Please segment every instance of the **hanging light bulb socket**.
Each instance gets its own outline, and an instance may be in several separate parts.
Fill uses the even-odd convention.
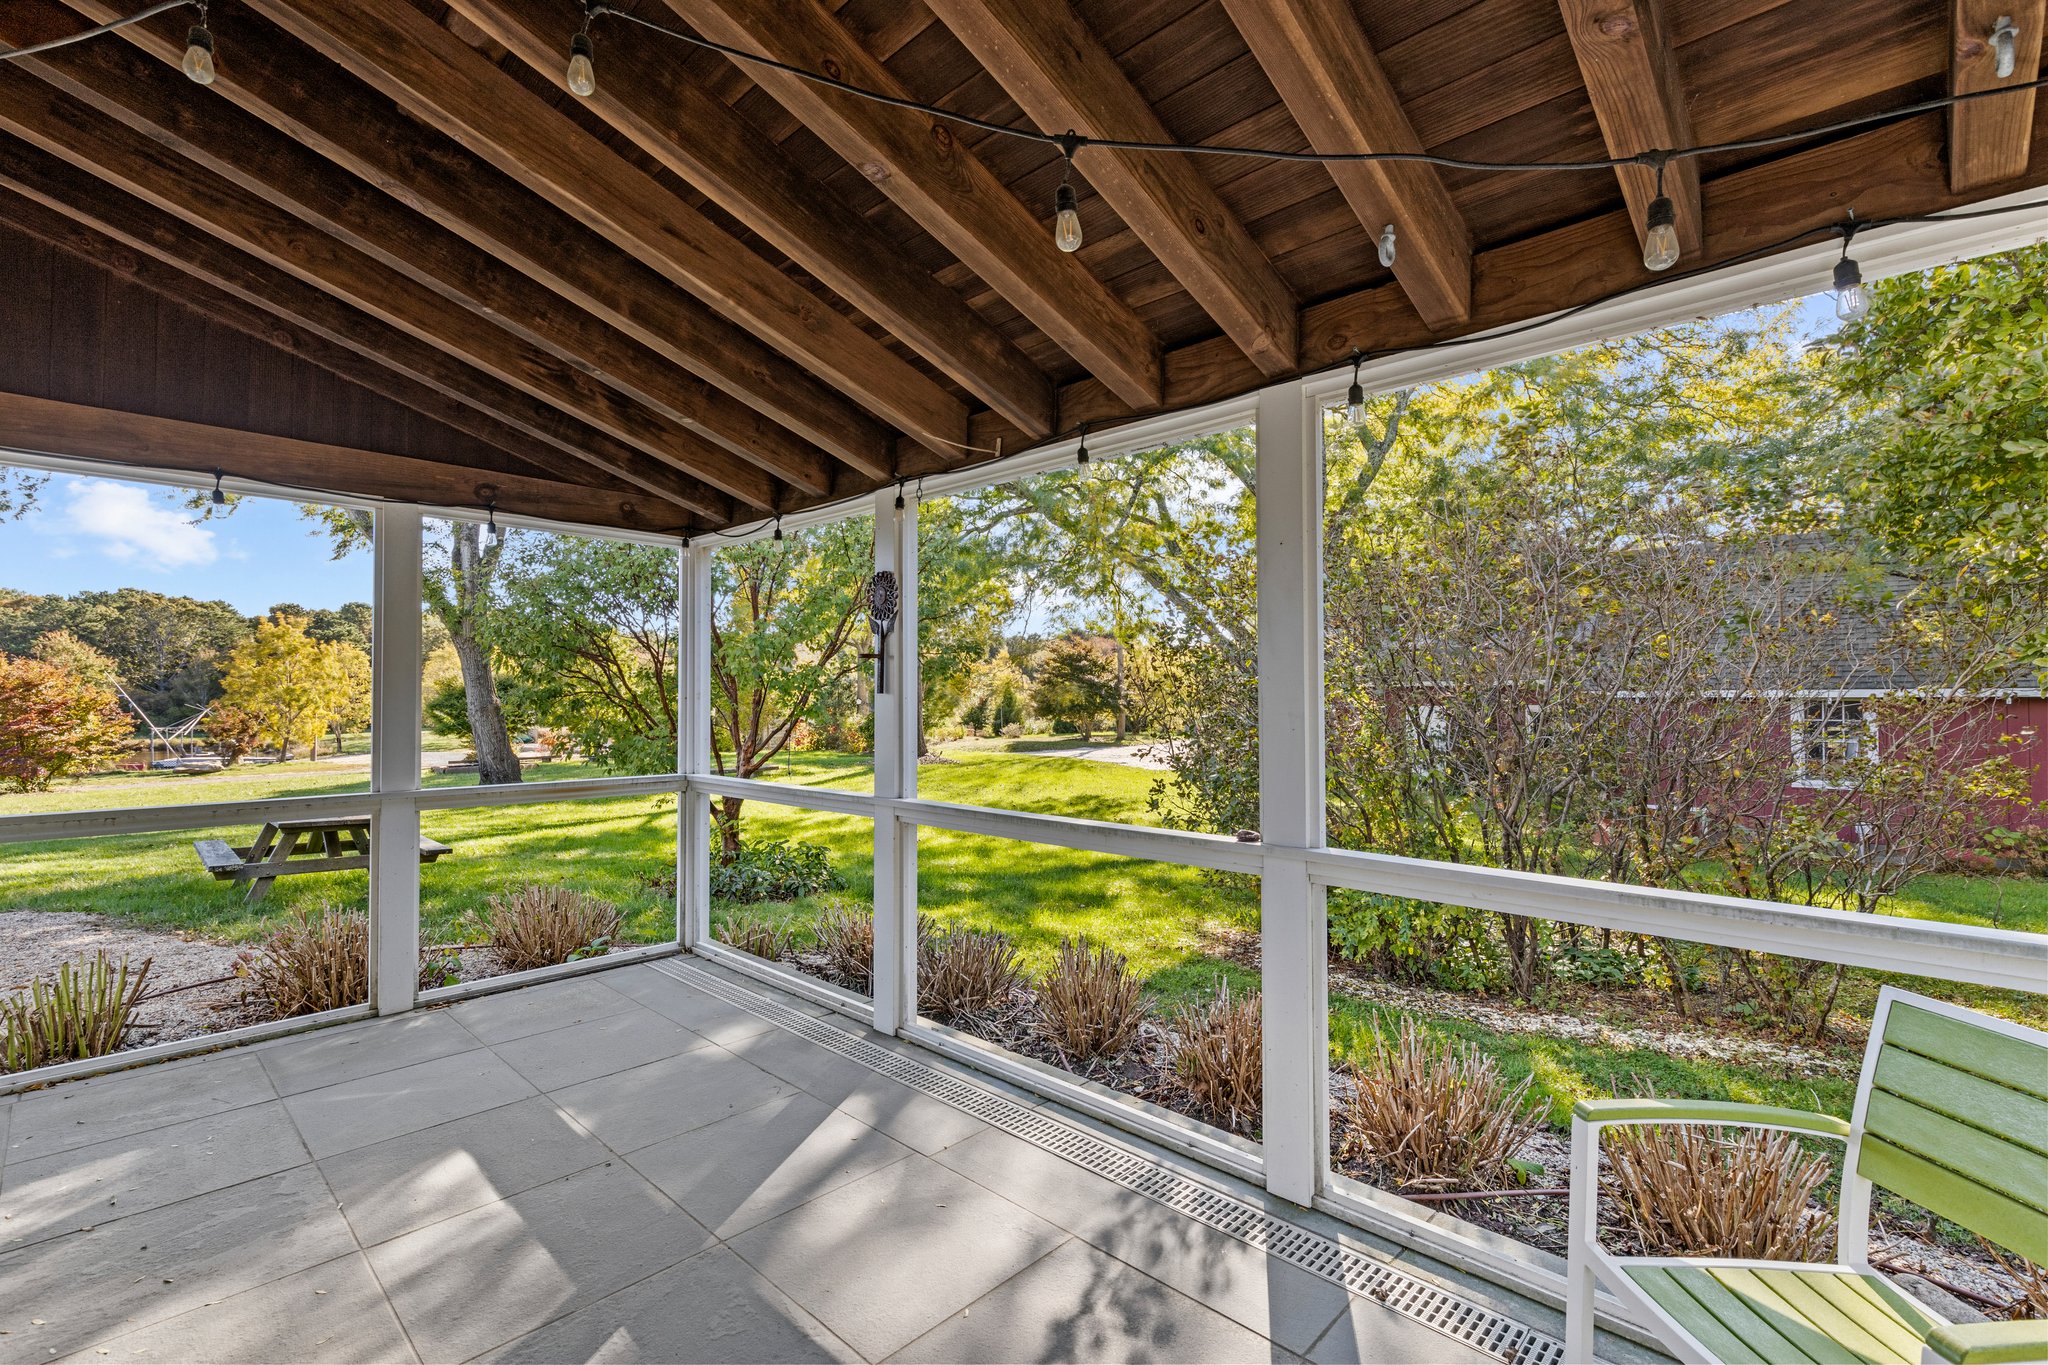
[[[1396,229],[1392,223],[1387,223],[1377,239],[1377,258],[1381,267],[1391,269],[1395,263],[1397,246]]]
[[[1365,396],[1360,377],[1363,360],[1363,352],[1355,348],[1352,354],[1353,368],[1352,380],[1347,391],[1345,411],[1348,421],[1355,425],[1363,421],[1365,414]]]
[[[596,92],[597,86],[594,65],[594,47],[588,31],[588,15],[586,15],[585,28],[571,37],[570,55],[564,80],[570,92],[581,98],[591,98]]]
[[[1664,176],[1669,154],[1653,153],[1656,178],[1655,194],[1645,213],[1645,227],[1642,259],[1645,269],[1660,273],[1678,262],[1681,252],[1676,226],[1676,205],[1664,191]]]
[[[1070,129],[1058,142],[1063,158],[1062,178],[1056,191],[1054,241],[1062,252],[1071,253],[1077,251],[1083,243],[1083,233],[1077,207],[1077,198],[1071,182],[1074,155],[1082,144],[1082,138]]]
[[[495,520],[495,500],[486,503],[486,533],[487,539],[493,546],[501,540],[501,532]]]
[[[1086,444],[1087,428],[1088,423],[1084,422],[1079,425],[1079,441],[1076,454],[1077,466],[1087,466],[1092,458]]]
[[[780,516],[778,516],[775,521],[772,534],[772,540],[778,543],[784,541],[784,536]]]
[[[2002,15],[1995,21],[1988,38],[1994,57],[1994,70],[1997,79],[2009,79],[2014,75],[2017,67],[2017,47],[2018,31],[2013,15]]]
[[[211,495],[211,503],[215,506],[225,506],[227,499],[222,487],[223,471],[217,467],[214,472],[215,480]]]
[[[1833,269],[1832,285],[1836,298],[1836,315],[1845,322],[1857,321],[1869,312],[1870,301],[1858,263],[1848,254],[1854,237],[1862,225],[1857,221],[1852,210],[1847,222],[1839,229],[1842,239],[1842,255]]]
[[[202,5],[200,11],[200,22],[189,29],[186,48],[181,63],[181,69],[188,78],[201,85],[211,85],[215,79],[215,44],[208,25],[206,8]]]

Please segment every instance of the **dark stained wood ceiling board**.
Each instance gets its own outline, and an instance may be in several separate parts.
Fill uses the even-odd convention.
[[[218,80],[203,88],[179,73],[189,9],[0,67],[0,241],[24,267],[0,343],[0,446],[348,492],[681,535],[786,513],[1140,417],[1220,401],[1366,353],[1429,345],[1597,301],[1656,279],[1641,261],[1654,174],[1646,165],[1539,171],[1186,155],[1081,145],[1071,168],[1085,240],[1073,254],[1054,246],[1052,215],[1065,161],[1056,145],[870,101],[649,30],[626,15],[1009,129],[1134,141],[1243,145],[1283,152],[1420,151],[1477,162],[1591,161],[1786,133],[1956,92],[1994,91],[2038,78],[2048,0],[1860,0],[1850,21],[1835,0],[629,0],[592,19],[598,91],[579,99],[563,77],[581,0],[212,0]],[[2019,90],[1900,120],[1668,164],[1683,270],[1711,268],[1845,222],[1932,213],[2048,183],[2048,101]],[[10,0],[0,7],[0,44],[17,47],[128,16],[141,0]],[[1990,28],[2002,14],[2016,20],[2015,73],[2000,78]],[[1391,271],[1374,249],[1385,224],[1397,227]]]

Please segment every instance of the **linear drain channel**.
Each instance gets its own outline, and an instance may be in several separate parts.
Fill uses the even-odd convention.
[[[1563,1342],[1204,1184],[1122,1146],[945,1072],[895,1053],[716,976],[670,959],[651,964],[653,968],[939,1100],[1204,1224],[1405,1315],[1457,1341],[1513,1365],[1562,1365]]]

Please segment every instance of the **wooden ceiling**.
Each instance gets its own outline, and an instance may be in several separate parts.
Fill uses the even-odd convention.
[[[1650,279],[1640,260],[1649,171],[1509,173],[1081,150],[1074,176],[1086,241],[1072,256],[1054,248],[1049,218],[1062,160],[1054,148],[874,103],[660,36],[613,14],[594,21],[598,93],[579,100],[561,86],[579,0],[212,0],[219,79],[202,88],[177,70],[192,10],[0,67],[0,223],[172,300],[194,330],[228,328],[326,373],[364,404],[403,410],[355,438],[282,439],[308,381],[279,378],[219,410],[167,404],[167,372],[221,363],[222,346],[157,346],[147,382],[124,371],[120,310],[81,330],[59,288],[16,335],[65,334],[102,364],[87,402],[18,345],[0,346],[0,443],[318,487],[673,532],[731,526],[1143,415],[1222,399],[1371,350],[1420,345],[1609,296]],[[2047,0],[1817,0],[849,0],[620,0],[617,6],[734,47],[1009,126],[1119,138],[1325,151],[1417,151],[1494,161],[1581,159],[1745,138],[2037,76]],[[1683,270],[1724,262],[1843,219],[1925,213],[2048,182],[2048,104],[2030,91],[1786,146],[1672,164]],[[6,0],[0,42],[16,48],[125,16],[137,0]],[[2018,71],[1999,81],[1985,36],[2001,13],[2018,17]],[[1374,241],[1393,222],[1400,247],[1391,273],[1377,263]]]

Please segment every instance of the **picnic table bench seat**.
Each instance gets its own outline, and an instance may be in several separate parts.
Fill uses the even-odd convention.
[[[353,815],[278,820],[266,823],[251,846],[234,846],[221,839],[196,839],[192,845],[203,866],[216,880],[249,883],[248,903],[262,900],[277,877],[369,868],[369,816]],[[431,863],[453,851],[449,845],[420,835],[417,846],[421,863]]]
[[[1993,1365],[2048,1361],[2048,1321],[1953,1323],[1874,1270],[1867,1253],[1872,1190],[1879,1186],[2037,1263],[2048,1263],[2048,1033],[1888,986],[1881,991],[1850,1120],[1793,1109],[1722,1101],[1623,1099],[1579,1101],[1573,1118],[1566,1361],[1591,1361],[1595,1287],[1602,1284],[1652,1325],[1665,1348],[1685,1362],[1872,1362],[1876,1365]],[[1614,1256],[1598,1245],[1598,1137],[1605,1127],[1634,1124],[1710,1124],[1774,1129],[1845,1141],[1835,1265],[1715,1258]]]

